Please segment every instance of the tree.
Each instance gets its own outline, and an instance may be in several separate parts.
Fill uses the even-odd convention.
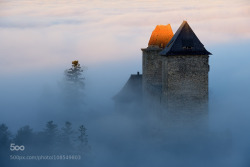
[[[48,121],[46,125],[46,127],[44,131],[45,142],[49,145],[47,146],[53,146],[57,145],[58,141],[57,142],[58,136],[58,127],[57,125],[52,122],[54,121]]]
[[[84,68],[86,67],[81,67],[81,66],[77,60],[73,61],[72,62],[72,67],[70,68],[71,69],[65,70],[65,74],[66,80],[68,83],[69,84],[74,88],[79,90],[83,90],[85,85],[84,80],[86,79],[83,76]]]
[[[56,137],[56,136],[58,132],[57,126],[58,127],[57,125],[52,122],[54,121],[48,121],[46,125],[45,132],[49,138],[53,138]]]
[[[69,69],[65,70],[64,75],[64,81],[62,85],[63,91],[64,92],[63,96],[65,101],[66,107],[68,107],[72,110],[78,110],[79,105],[83,103],[83,96],[84,96],[83,92],[85,84],[85,79],[83,75],[83,71],[84,72],[86,68],[83,66],[81,66],[77,60],[73,61],[72,62],[72,67]]]
[[[78,130],[79,134],[78,139],[79,143],[79,147],[78,147],[80,152],[82,153],[86,152],[85,153],[89,151],[90,147],[88,145],[88,137],[87,139],[88,135],[86,134],[86,130],[87,130],[84,125],[81,125]]]
[[[33,130],[27,125],[23,127],[18,130],[16,135],[14,139],[14,142],[19,145],[32,145],[33,140],[32,140],[34,135],[33,132]]]
[[[7,147],[5,146],[9,147],[10,139],[11,135],[10,131],[9,131],[7,126],[5,124],[1,124],[0,127],[0,148]]]
[[[78,138],[81,144],[86,145],[88,144],[88,139],[87,138],[86,131],[87,129],[83,126],[85,125],[81,125],[79,128],[79,132],[80,136],[79,134]]]
[[[11,139],[11,135],[10,131],[9,131],[7,126],[5,124],[1,124],[0,127],[0,166],[10,166],[9,156],[10,154],[10,147]]]
[[[61,144],[63,147],[62,146],[63,150],[63,151],[68,150],[68,152],[72,151],[73,149],[73,144],[72,140],[74,132],[73,128],[72,130],[72,125],[71,123],[67,121],[62,129],[61,138]]]
[[[72,129],[72,124],[71,123],[67,121],[66,123],[65,121],[65,125],[62,129],[62,134],[63,134],[67,136],[69,136],[73,134],[74,132]]]

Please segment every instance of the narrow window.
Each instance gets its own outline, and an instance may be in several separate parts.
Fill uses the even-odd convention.
[[[182,48],[186,50],[191,50],[194,46],[193,39],[182,39]]]

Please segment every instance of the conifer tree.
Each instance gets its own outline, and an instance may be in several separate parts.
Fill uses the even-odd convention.
[[[27,125],[25,126],[20,128],[17,132],[16,137],[15,135],[14,141],[15,143],[21,145],[21,144],[26,145],[32,145],[33,139],[34,136],[33,131],[30,127],[31,126]]]
[[[74,130],[72,129],[72,125],[71,123],[67,121],[67,123],[66,121],[64,127],[62,127],[61,140],[61,145],[62,145],[64,149],[63,151],[68,150],[68,152],[72,151],[74,146],[73,145],[73,140]]]
[[[84,125],[81,125],[78,130],[79,134],[78,138],[79,144],[79,150],[81,153],[85,153],[89,151],[90,149],[90,147],[88,145],[88,137],[87,139],[88,135],[86,134],[86,130],[87,130]]]
[[[72,67],[69,69],[65,70],[65,77],[64,81],[62,85],[63,86],[64,98],[66,106],[70,108],[72,110],[77,110],[79,109],[79,105],[83,104],[83,102],[84,92],[83,92],[85,84],[85,79],[83,75],[83,73],[86,68],[83,66],[81,66],[77,60],[73,61],[72,62]]]
[[[83,77],[84,67],[81,67],[81,66],[77,60],[73,61],[72,62],[72,67],[69,69],[65,71],[66,81],[72,86],[77,89],[82,90],[84,89],[85,84],[84,82],[85,78]]]
[[[58,132],[58,127],[57,125],[52,122],[54,121],[48,121],[45,128],[44,132],[45,142],[48,146],[53,146],[53,147],[57,145],[58,143],[58,136],[59,130]]]

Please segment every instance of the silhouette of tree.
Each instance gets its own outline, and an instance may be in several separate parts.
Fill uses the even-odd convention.
[[[69,136],[73,134],[74,132],[72,128],[72,124],[70,122],[66,121],[65,124],[65,125],[62,129],[62,133],[67,136]]]
[[[83,75],[83,71],[84,72],[86,68],[83,66],[81,66],[77,60],[76,60],[72,62],[72,67],[69,69],[65,70],[64,75],[64,81],[61,83],[61,87],[63,91],[63,96],[65,101],[66,107],[68,107],[72,110],[77,110],[79,106],[79,105],[83,103],[83,99],[84,95],[83,92],[85,84],[85,79]]]
[[[58,132],[58,127],[57,125],[52,122],[54,121],[48,121],[46,125],[46,127],[44,131],[44,136],[46,144],[50,147],[51,147],[51,150],[55,150],[55,148],[56,147],[53,147],[58,145],[58,136],[59,130]]]
[[[48,121],[46,125],[45,132],[47,135],[47,137],[52,138],[56,137],[58,132],[57,126],[58,127],[57,125],[52,122],[54,121]]]
[[[68,153],[72,151],[74,146],[73,147],[72,137],[73,139],[74,130],[72,129],[72,125],[71,123],[67,121],[67,123],[66,121],[64,127],[62,127],[61,140],[61,145],[64,147],[60,147],[64,149],[64,150],[62,151],[67,150]]]
[[[45,126],[44,130],[42,131],[38,131],[34,136],[33,147],[32,147],[36,154],[37,153],[54,153],[58,150],[60,134],[59,133],[58,126],[52,121],[48,121]]]
[[[87,130],[84,125],[81,125],[78,130],[79,134],[78,138],[79,144],[78,149],[79,147],[79,151],[82,153],[85,153],[89,151],[90,147],[88,145],[88,137],[87,139],[88,135],[86,134],[86,130]]]
[[[9,131],[7,126],[5,124],[1,124],[0,127],[0,166],[10,166],[9,156],[10,152],[10,147],[11,139],[11,135],[10,131]]]
[[[5,124],[1,124],[0,127],[0,148],[9,147],[10,139],[11,135],[10,131],[9,131],[7,126]]]
[[[69,69],[65,71],[66,80],[70,83],[69,84],[73,85],[75,88],[80,89],[84,89],[85,84],[84,83],[85,78],[83,76],[84,67],[81,67],[81,66],[77,60],[73,61],[72,62],[72,67]]]
[[[85,125],[81,125],[79,128],[79,130],[80,136],[79,134],[78,138],[81,144],[87,145],[88,143],[87,134],[86,136],[86,131],[87,129],[83,126]]]
[[[34,135],[33,134],[33,130],[27,125],[23,127],[18,130],[16,135],[14,139],[14,143],[18,144],[19,145],[32,145],[33,140],[32,140]]]

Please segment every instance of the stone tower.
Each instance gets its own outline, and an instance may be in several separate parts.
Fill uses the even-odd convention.
[[[147,48],[142,49],[142,66],[143,72],[142,74],[132,75],[119,93],[113,98],[117,106],[131,106],[136,109],[132,111],[148,111],[158,116],[159,113],[165,125],[165,121],[169,126],[176,125],[183,127],[199,127],[206,122],[208,110],[208,78],[209,66],[208,62],[210,53],[205,48],[186,21],[184,21],[174,35],[170,25],[162,25],[156,26],[155,30],[153,31]]]
[[[146,96],[145,100],[147,104],[152,103],[153,108],[158,105],[165,110],[166,110],[167,116],[172,122],[193,122],[191,123],[200,122],[204,122],[204,120],[207,116],[208,108],[208,78],[209,66],[208,61],[210,53],[205,48],[186,21],[184,21],[169,42],[169,38],[165,38],[166,45],[163,49],[164,44],[159,46],[159,43],[154,44],[149,45],[146,49],[142,49],[143,53],[143,89]],[[163,30],[167,33],[171,33],[171,31]],[[151,37],[152,38],[154,31]]]
[[[155,29],[152,33],[151,37],[148,44],[148,48],[142,49],[143,55],[142,66],[143,70],[143,75],[142,75],[144,95],[148,93],[150,93],[151,96],[155,95],[156,101],[158,101],[159,93],[161,92],[162,88],[162,67],[163,61],[162,63],[162,58],[159,54],[168,43],[171,39],[173,37],[173,33],[170,24],[166,25],[157,25]]]

